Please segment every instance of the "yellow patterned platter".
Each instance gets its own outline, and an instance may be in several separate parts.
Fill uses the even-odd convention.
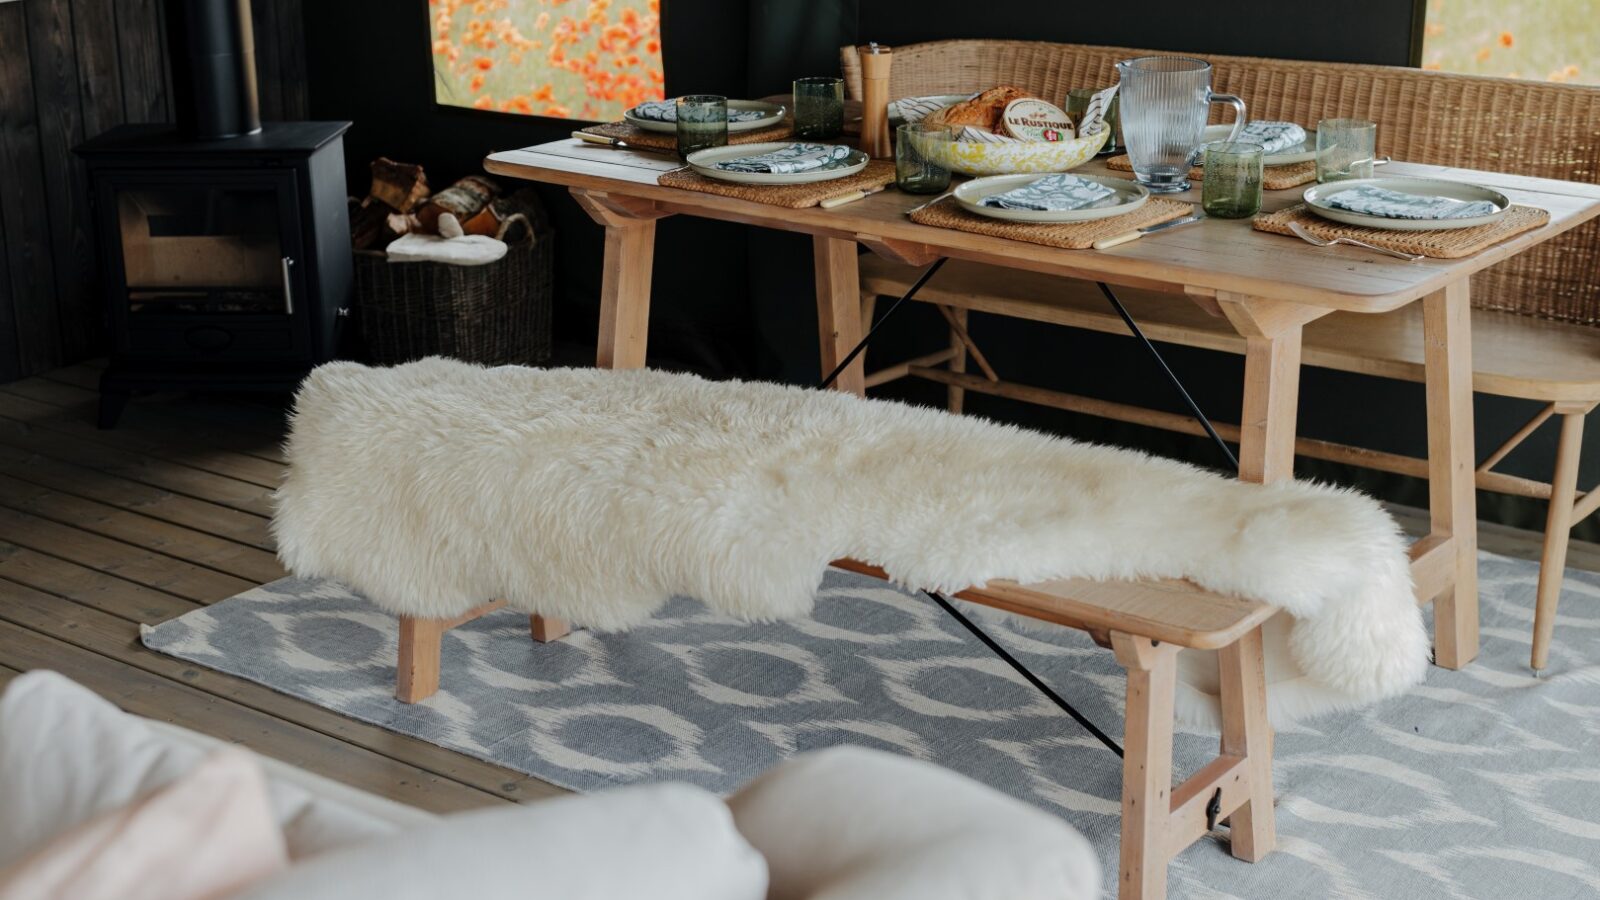
[[[1108,128],[1091,135],[1059,142],[1025,141],[994,143],[971,141],[939,141],[917,140],[917,148],[928,161],[955,172],[975,177],[996,175],[1064,172],[1091,160],[1104,144],[1109,134]]]

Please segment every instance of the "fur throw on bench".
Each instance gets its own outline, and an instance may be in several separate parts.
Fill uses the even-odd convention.
[[[337,362],[313,371],[298,396],[273,528],[284,565],[299,575],[336,578],[397,615],[450,618],[489,599],[598,630],[624,629],[645,619],[673,595],[695,596],[717,612],[759,621],[807,615],[829,561],[847,556],[880,566],[912,588],[953,591],[1003,578],[1027,583],[1059,578],[1188,578],[1210,590],[1264,600],[1293,615],[1268,636],[1269,707],[1281,720],[1385,699],[1423,679],[1430,645],[1413,593],[1405,543],[1391,517],[1370,497],[1310,483],[1247,484],[1176,462],[921,408],[775,384],[722,382],[650,370],[487,368],[435,358],[385,370]],[[1215,665],[1187,650],[1180,704],[1192,724],[1215,722]]]

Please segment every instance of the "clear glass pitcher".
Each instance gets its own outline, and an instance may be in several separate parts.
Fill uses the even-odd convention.
[[[1211,92],[1212,65],[1202,60],[1179,57],[1151,56],[1120,61],[1117,66],[1120,79],[1121,123],[1125,145],[1137,180],[1151,191],[1159,193],[1186,191],[1190,186],[1186,175],[1198,156],[1211,103],[1231,103],[1237,115],[1228,141],[1236,141],[1246,121],[1246,104],[1237,96]]]

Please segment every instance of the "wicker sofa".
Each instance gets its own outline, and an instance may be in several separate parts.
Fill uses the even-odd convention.
[[[1547,666],[1570,529],[1600,506],[1600,489],[1580,494],[1576,485],[1585,415],[1600,402],[1600,223],[1589,223],[1473,277],[1474,389],[1480,393],[1538,401],[1541,411],[1480,460],[1476,484],[1482,490],[1549,500],[1531,663],[1536,670]],[[1379,152],[1401,160],[1600,184],[1600,89],[1374,66],[1206,55],[1214,65],[1216,89],[1244,96],[1253,117],[1313,124],[1325,117],[1359,116],[1379,123]],[[942,306],[951,325],[951,349],[922,359],[944,361],[944,368],[902,364],[868,376],[868,386],[911,374],[950,384],[950,407],[958,412],[967,389],[1155,427],[1198,433],[1198,425],[1180,415],[1009,383],[995,377],[988,360],[974,357],[989,378],[963,376],[970,337],[962,332],[969,311],[986,312],[1115,334],[1129,333],[1091,284],[953,260],[915,298]],[[1071,88],[1114,83],[1116,61],[1153,51],[1041,42],[955,40],[896,47],[890,96],[944,95],[1011,83],[1050,98]],[[1305,327],[1304,364],[1416,382],[1424,380],[1420,310],[1414,305],[1385,317],[1337,312]],[[1118,291],[1147,335],[1155,340],[1242,354],[1245,343],[1226,322],[1168,295],[1128,288]],[[1493,470],[1508,454],[1549,419],[1559,419],[1559,439],[1551,479],[1540,481]],[[1425,459],[1303,438],[1296,445],[1299,454],[1427,478]],[[921,270],[869,255],[861,260],[862,293],[869,310],[876,296],[904,294]],[[856,48],[845,47],[841,63],[851,98],[861,97],[861,73]]]

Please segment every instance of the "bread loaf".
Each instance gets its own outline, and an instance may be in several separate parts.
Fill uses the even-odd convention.
[[[999,86],[985,91],[973,98],[934,112],[924,120],[928,123],[972,127],[991,132],[998,131],[1005,108],[1013,101],[1031,96],[1025,91],[1014,86]]]

